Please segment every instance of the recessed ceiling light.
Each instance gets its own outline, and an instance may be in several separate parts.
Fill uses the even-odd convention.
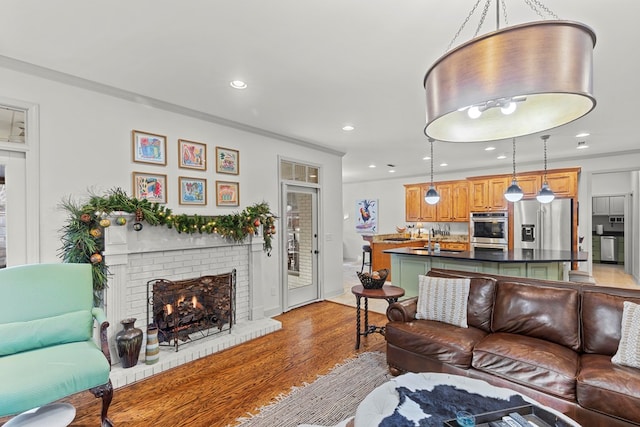
[[[427,156],[423,157],[423,160],[429,160],[432,158],[430,156]]]
[[[233,88],[238,89],[243,89],[247,88],[247,83],[241,80],[234,80],[230,82],[230,86]]]
[[[346,125],[342,127],[342,130],[347,131],[351,131],[355,129],[355,127],[351,125]]]
[[[586,137],[590,135],[591,134],[587,132],[584,132],[580,133],[576,135],[574,136],[578,138]]]
[[[576,148],[579,149],[586,149],[590,147],[586,144],[586,141],[579,141]]]
[[[375,164],[371,164],[370,163],[369,168],[376,168],[376,165]]]
[[[504,154],[501,154],[497,156],[497,159],[502,160],[502,159],[506,159],[508,157]]]
[[[489,146],[485,148],[485,151],[492,151],[496,149],[497,148],[493,146]]]
[[[441,167],[445,167],[448,166],[448,163],[444,162],[440,164]]]
[[[389,172],[390,173],[394,173],[397,172],[393,169],[390,169]]]

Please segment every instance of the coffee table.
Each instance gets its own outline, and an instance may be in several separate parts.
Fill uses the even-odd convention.
[[[373,425],[378,426],[382,420],[392,415],[396,409],[414,421],[427,418],[430,414],[424,414],[416,403],[408,400],[404,405],[399,406],[400,399],[397,388],[402,387],[412,390],[432,390],[439,385],[450,385],[458,389],[494,398],[507,399],[511,396],[519,396],[528,403],[535,405],[553,414],[569,426],[574,427],[581,427],[578,423],[558,411],[540,404],[534,400],[513,390],[494,386],[484,381],[461,376],[441,373],[407,373],[392,379],[373,390],[358,406],[353,423],[354,427],[365,427]],[[451,414],[451,418],[455,418],[455,414]]]
[[[40,426],[55,427],[66,427],[72,422],[75,417],[76,413],[75,407],[67,403],[54,403],[26,411],[10,419],[3,427],[36,427]]]
[[[358,350],[360,346],[360,337],[368,335],[372,333],[376,333],[384,334],[384,327],[369,325],[368,318],[368,298],[380,299],[384,299],[390,304],[396,301],[405,294],[404,289],[391,285],[385,285],[377,289],[368,289],[361,285],[352,286],[351,292],[356,296],[356,342],[355,349]],[[361,298],[364,298],[364,329],[361,329]]]

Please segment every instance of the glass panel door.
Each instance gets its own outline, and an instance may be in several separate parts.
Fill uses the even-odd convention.
[[[317,274],[318,256],[317,196],[317,189],[289,185],[285,185],[286,215],[286,265],[285,269],[286,287],[286,310],[312,302],[316,301],[319,297]]]

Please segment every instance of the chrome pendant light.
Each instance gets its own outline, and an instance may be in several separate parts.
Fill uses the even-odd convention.
[[[516,141],[513,137],[513,173],[511,185],[508,188],[504,194],[504,197],[510,202],[515,202],[519,201],[523,198],[524,194],[521,188],[518,184],[516,178]]]
[[[531,22],[499,29],[500,5],[502,1],[505,25],[507,16],[504,0],[496,0],[496,31],[476,37],[485,19],[491,0],[486,0],[482,16],[473,39],[448,52],[437,60],[427,72],[423,82],[426,92],[427,116],[426,134],[440,141],[453,142],[476,142],[505,139],[536,133],[571,122],[589,113],[596,105],[592,86],[593,50],[596,40],[595,33],[584,24],[561,20],[538,0],[524,0],[543,20],[542,10],[553,20]],[[478,0],[450,44],[452,45],[479,4]]]
[[[440,199],[440,195],[438,193],[435,188],[433,178],[433,146],[434,138],[428,138],[430,145],[430,187],[425,195],[425,203],[432,205],[437,204]]]
[[[547,180],[547,140],[549,139],[549,135],[544,135],[540,137],[543,141],[544,151],[544,168],[543,183],[541,188],[539,192],[536,197],[539,202],[544,204],[549,203],[554,200],[555,196],[553,192],[549,187]]]

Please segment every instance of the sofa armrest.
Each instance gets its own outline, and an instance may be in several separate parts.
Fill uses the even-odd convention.
[[[101,350],[111,366],[111,360],[110,353],[107,336],[107,328],[109,327],[109,323],[106,318],[106,315],[103,309],[95,307],[92,308],[92,314],[94,318],[100,327],[100,338]]]
[[[417,309],[417,297],[414,297],[395,302],[390,305],[387,310],[387,316],[390,321],[394,321],[409,322],[415,320],[415,316]]]

